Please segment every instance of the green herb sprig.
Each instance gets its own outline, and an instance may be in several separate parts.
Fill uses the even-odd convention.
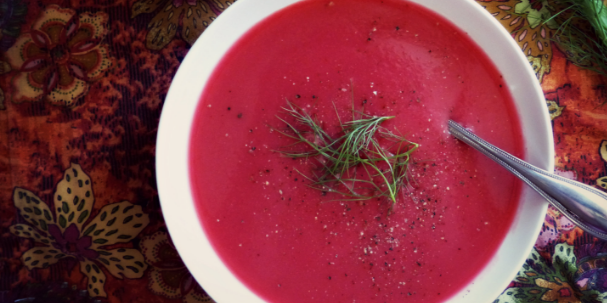
[[[295,118],[295,123],[291,123],[279,117],[277,118],[287,125],[287,131],[278,131],[283,135],[296,141],[293,145],[302,145],[307,146],[306,151],[281,151],[286,157],[297,158],[315,159],[318,167],[309,176],[299,172],[313,183],[309,186],[322,191],[337,193],[347,197],[351,200],[365,200],[374,198],[387,197],[395,204],[399,192],[408,181],[407,172],[411,154],[418,148],[418,144],[411,142],[381,126],[384,121],[395,118],[391,116],[376,117],[352,110],[353,120],[343,123],[335,108],[342,132],[336,136],[331,136],[321,127],[317,121],[301,108],[287,100],[287,106],[283,108],[287,114]],[[355,113],[359,114],[359,118],[355,119]]]
[[[543,23],[555,21],[558,26],[556,31],[554,40],[565,53],[568,59],[573,63],[583,68],[592,70],[604,76],[607,76],[607,9],[601,0],[554,0],[550,1],[555,5],[557,11]]]

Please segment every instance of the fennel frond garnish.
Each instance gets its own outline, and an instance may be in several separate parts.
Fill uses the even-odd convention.
[[[556,31],[554,40],[565,53],[567,57],[571,62],[580,67],[592,70],[604,76],[607,76],[607,9],[602,0],[551,0],[556,8],[555,13],[546,22],[554,21],[558,26]]]
[[[288,127],[283,131],[278,130],[283,135],[296,141],[289,150],[280,151],[286,156],[292,158],[304,158],[312,161],[314,167],[309,175],[300,172],[304,177],[311,181],[311,187],[324,192],[336,193],[349,198],[345,200],[365,200],[375,198],[386,197],[395,204],[399,193],[407,181],[407,172],[411,154],[418,148],[418,144],[411,142],[380,125],[385,121],[395,117],[387,116],[378,117],[358,112],[360,118],[356,118],[354,108],[352,121],[343,122],[336,111],[341,130],[337,135],[329,135],[312,116],[291,102],[287,101],[287,106],[283,108],[287,114],[294,118],[296,122],[289,122],[285,119],[278,117]]]

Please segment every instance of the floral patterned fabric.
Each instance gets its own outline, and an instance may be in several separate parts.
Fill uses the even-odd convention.
[[[162,105],[173,76],[190,47],[204,30],[232,2],[224,0],[96,0],[58,1],[2,0],[0,4],[0,303],[25,299],[30,302],[213,302],[196,282],[182,262],[168,234],[159,204],[155,180],[155,142]],[[533,68],[544,90],[553,125],[556,148],[556,172],[562,176],[604,189],[607,185],[607,88],[605,79],[592,72],[579,69],[567,61],[562,51],[552,42],[556,37],[556,24],[542,21],[556,10],[549,0],[479,0],[478,2],[510,32]],[[583,232],[555,209],[550,208],[534,249],[514,280],[495,302],[602,302],[607,300],[607,244]]]

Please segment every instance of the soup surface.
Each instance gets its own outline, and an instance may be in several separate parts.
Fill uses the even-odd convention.
[[[512,223],[520,193],[520,183],[503,169],[447,134],[447,119],[454,119],[489,141],[519,157],[523,154],[520,127],[510,95],[499,73],[478,47],[462,32],[441,17],[415,4],[394,0],[307,0],[291,6],[269,17],[243,37],[224,58],[207,84],[196,112],[191,138],[190,157],[192,185],[201,223],[218,254],[239,279],[257,294],[271,302],[430,302],[446,300],[467,284],[487,263],[497,249]],[[352,119],[352,107],[371,115],[396,117],[381,125],[421,145],[413,154],[409,170],[410,184],[404,189],[394,205],[387,199],[344,201],[344,197],[309,188],[314,161],[284,157],[280,152],[295,142],[279,133],[286,127],[277,117],[296,123],[285,111],[287,99],[317,118],[322,127],[332,133],[339,132],[338,114],[344,122]]]

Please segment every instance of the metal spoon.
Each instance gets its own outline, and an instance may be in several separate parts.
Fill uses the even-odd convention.
[[[448,123],[450,133],[454,136],[493,160],[518,177],[532,188],[580,228],[598,238],[607,240],[607,194],[582,183],[570,180],[548,172],[519,159],[478,137],[451,119]]]

